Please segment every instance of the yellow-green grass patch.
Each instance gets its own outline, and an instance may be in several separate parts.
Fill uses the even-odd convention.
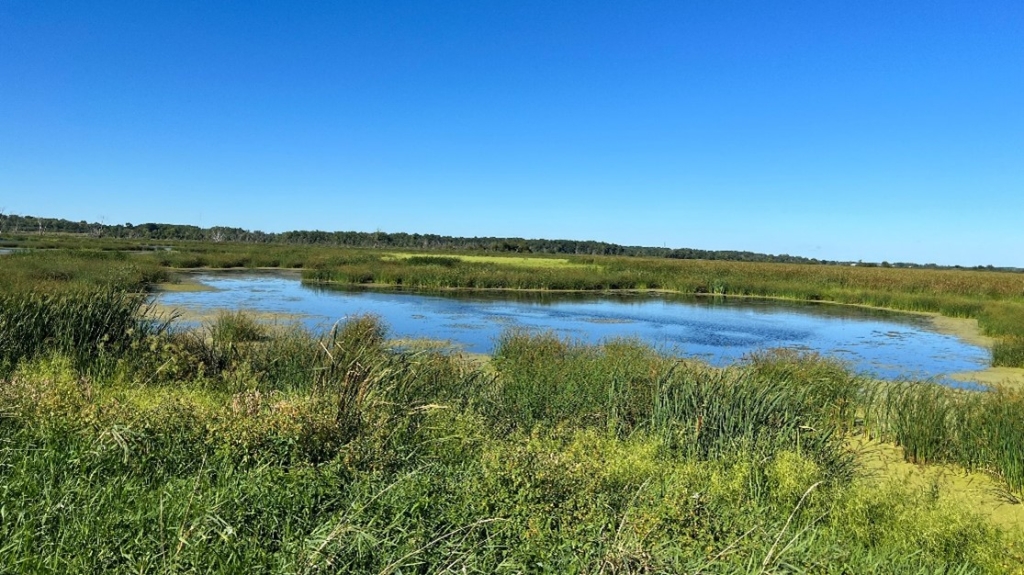
[[[971,510],[987,518],[997,526],[1024,534],[1024,506],[998,480],[983,472],[966,470],[954,464],[931,463],[922,465],[907,462],[900,447],[893,444],[858,436],[848,439],[848,445],[854,453],[860,470],[859,480],[874,486],[895,482],[923,490],[930,490],[937,496],[957,505]]]
[[[216,291],[213,287],[190,278],[172,282],[163,282],[151,285],[154,292],[193,292]]]
[[[223,308],[212,308],[177,305],[169,305],[153,301],[146,310],[146,318],[161,320],[172,318],[178,322],[182,322],[202,324],[208,324],[217,320],[221,315],[230,311]],[[271,327],[288,327],[293,326],[302,319],[308,317],[303,314],[263,311],[257,310],[241,310],[256,321]]]
[[[1024,389],[1024,368],[1004,367],[990,367],[983,370],[955,373],[949,376],[957,381],[974,382],[991,387],[1002,386],[1012,389]]]
[[[590,265],[564,258],[509,256],[456,255],[447,255],[443,257],[452,257],[468,263],[488,263],[518,267],[545,268],[570,267],[594,267]],[[385,259],[397,259],[402,260],[414,257],[436,257],[431,255],[399,252],[385,253]]]

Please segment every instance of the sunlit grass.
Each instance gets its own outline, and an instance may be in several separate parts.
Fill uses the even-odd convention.
[[[6,520],[0,524],[0,563],[21,569],[72,572],[203,571],[230,572],[321,570],[361,573],[456,569],[472,572],[531,571],[540,563],[555,571],[744,572],[751,564],[770,572],[788,566],[814,572],[839,563],[853,572],[918,573],[958,565],[970,572],[1001,573],[1024,558],[1024,539],[947,498],[942,487],[923,489],[894,482],[866,485],[856,479],[840,430],[853,423],[838,405],[860,402],[860,380],[815,356],[760,356],[726,371],[680,362],[629,340],[588,347],[543,336],[508,335],[487,374],[442,352],[389,352],[384,327],[372,318],[359,318],[321,339],[301,332],[267,334],[265,341],[226,346],[203,336],[185,347],[173,333],[126,354],[155,356],[93,374],[58,354],[22,361],[0,389],[0,475]],[[150,378],[150,367],[180,354],[192,369],[160,381]],[[281,383],[285,350],[303,366],[286,386]],[[195,369],[195,357],[219,355],[224,361]]]
[[[954,484],[865,477],[849,438],[866,436],[897,443],[896,453],[917,465],[949,465],[988,474],[1007,503],[1024,495],[1024,391],[969,392],[921,382],[874,382],[855,376],[829,358],[786,352],[764,352],[724,369],[669,355],[629,339],[586,345],[553,336],[507,332],[486,366],[449,350],[395,346],[379,319],[359,316],[325,334],[261,323],[247,313],[228,313],[195,330],[176,330],[142,319],[143,287],[167,274],[147,255],[57,252],[4,256],[0,295],[0,571],[81,573],[202,572],[367,573],[431,572],[730,573],[1013,573],[1024,564],[1024,531],[997,523],[951,494]],[[318,273],[391,285],[601,289],[671,289],[691,293],[830,299],[975,316],[1014,362],[1020,301],[1012,274],[942,275],[742,264],[581,259],[582,265],[531,267],[412,254],[408,261],[385,261],[374,251],[266,251],[210,246],[208,251],[173,254],[170,264],[297,263]]]
[[[134,292],[98,281],[76,285],[73,272],[26,316],[17,305],[0,308],[5,325],[37,325],[20,317],[64,317],[48,337],[24,338],[25,350],[8,354],[6,375],[0,378],[0,563],[12,570],[84,573],[180,572],[517,572],[739,572],[796,569],[815,572],[837,564],[850,572],[919,573],[957,565],[968,572],[999,573],[1024,559],[1024,538],[932,492],[899,485],[868,489],[858,483],[845,434],[863,432],[868,414],[876,434],[891,435],[918,461],[952,461],[995,474],[1011,493],[1019,493],[1020,405],[1015,395],[971,395],[921,384],[877,391],[832,361],[809,355],[766,352],[725,370],[679,359],[627,339],[588,346],[546,335],[506,333],[486,368],[447,350],[396,351],[376,318],[358,317],[326,334],[266,326],[244,312],[223,315],[204,328],[188,331],[124,327],[122,316],[139,322]],[[105,351],[75,333],[98,334]],[[78,304],[64,302],[72,293],[84,293]],[[111,290],[125,300],[98,298]]]
[[[450,258],[469,263],[487,263],[507,266],[533,268],[556,268],[570,266],[586,266],[590,264],[563,258],[528,256],[495,256],[473,255],[434,256],[418,253],[387,252],[383,259],[389,259],[408,260],[414,258],[418,258],[424,261],[436,258],[440,260]]]

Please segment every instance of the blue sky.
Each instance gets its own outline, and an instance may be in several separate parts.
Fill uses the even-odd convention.
[[[8,212],[111,223],[160,221],[266,230],[317,229],[587,239],[629,244],[786,253],[826,259],[1024,266],[1024,2],[960,2],[502,1],[426,2],[64,2],[5,0],[0,3],[0,207]]]

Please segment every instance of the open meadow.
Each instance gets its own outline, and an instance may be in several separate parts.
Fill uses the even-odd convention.
[[[0,257],[0,572],[491,573],[1024,573],[1024,419],[1024,390],[1001,387],[974,393],[925,382],[885,382],[857,376],[829,357],[770,350],[723,369],[665,354],[628,339],[588,346],[545,335],[507,331],[487,362],[440,350],[395,348],[378,319],[358,316],[325,334],[262,323],[247,313],[224,313],[193,330],[147,316],[151,286],[174,279],[173,270],[200,267],[285,267],[303,270],[305,281],[397,286],[409,289],[662,290],[723,296],[761,296],[867,305],[977,319],[982,330],[995,338],[994,365],[1024,366],[1024,275],[969,270],[925,270],[594,257],[535,258],[280,246],[170,243],[149,251],[128,242],[57,237],[47,249]]]

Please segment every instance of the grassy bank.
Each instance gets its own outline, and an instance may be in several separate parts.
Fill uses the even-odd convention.
[[[133,261],[123,253],[83,252],[68,253],[57,251],[4,255],[0,277],[0,374],[9,373],[22,359],[30,359],[40,354],[58,352],[85,364],[98,354],[118,353],[137,338],[158,331],[156,323],[139,320],[140,312],[146,304],[145,288],[153,282],[166,279],[167,273],[155,265]]]
[[[542,259],[532,269],[517,257],[514,265],[505,265],[496,256],[481,262],[457,257],[374,258],[369,252],[357,259],[314,267],[303,272],[306,281],[382,285],[421,289],[463,288],[468,289],[599,290],[662,290],[684,294],[782,298],[803,301],[824,301],[918,312],[932,312],[952,317],[977,319],[984,333],[998,339],[993,349],[993,366],[1024,367],[1024,274],[967,270],[939,270],[868,267],[667,260],[635,258],[571,258],[561,265],[553,265]]]
[[[397,351],[388,346],[385,327],[373,318],[358,318],[324,335],[262,325],[244,314],[224,314],[200,330],[179,331],[141,319],[135,289],[152,273],[116,256],[103,256],[125,269],[109,276],[86,262],[53,279],[31,315],[18,306],[0,306],[0,324],[51,326],[47,336],[11,338],[0,386],[0,572],[62,572],[429,573],[435,572],[628,573],[1007,573],[1024,564],[1024,532],[996,525],[937,483],[927,488],[866,477],[849,445],[850,438],[867,435],[899,443],[913,461],[953,463],[990,473],[1009,497],[1022,495],[1020,392],[972,394],[927,384],[878,384],[853,376],[831,360],[797,354],[761,354],[726,370],[667,356],[628,339],[590,347],[548,336],[508,332],[487,366],[435,351]],[[4,284],[3,298],[24,298],[36,266],[15,260],[23,279]],[[83,302],[113,294],[92,307]]]
[[[302,269],[305,281],[360,285],[390,286],[425,290],[456,289],[561,290],[601,291],[618,290],[659,290],[683,294],[782,298],[800,301],[824,301],[976,319],[985,334],[996,338],[992,351],[992,366],[1024,367],[1024,274],[980,270],[924,269],[689,260],[632,257],[548,256],[499,256],[470,253],[439,255],[434,252],[400,252],[381,250],[269,244],[265,245],[176,241],[161,242],[58,236],[30,236],[12,244],[68,254],[106,254],[124,258],[147,269],[244,268],[275,268]]]
[[[168,334],[113,363],[84,369],[57,353],[23,362],[3,384],[2,498],[7,518],[0,527],[0,562],[16,571],[109,572],[434,572],[445,569],[481,572],[763,572],[921,572],[957,565],[961,572],[1000,573],[1024,558],[1022,534],[999,529],[943,493],[862,482],[841,438],[855,430],[860,381],[814,357],[762,357],[745,366],[723,371],[674,361],[628,341],[589,348],[550,338],[509,335],[487,374],[445,355],[397,353],[384,348],[380,325],[363,318],[320,340],[302,332],[272,335],[216,325],[212,334]]]

